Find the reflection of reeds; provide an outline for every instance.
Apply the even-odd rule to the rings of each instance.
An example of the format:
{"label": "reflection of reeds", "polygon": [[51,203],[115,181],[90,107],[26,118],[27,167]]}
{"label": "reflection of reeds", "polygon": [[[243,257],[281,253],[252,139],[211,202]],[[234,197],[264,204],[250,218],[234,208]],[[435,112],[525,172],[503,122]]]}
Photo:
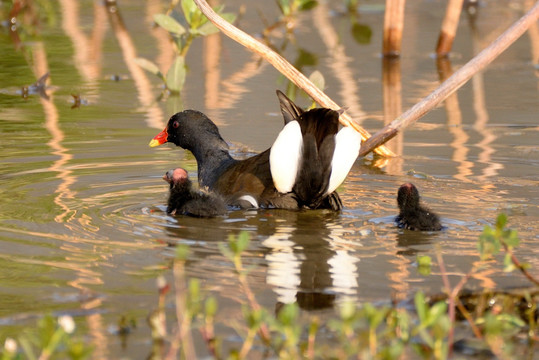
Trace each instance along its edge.
{"label": "reflection of reeds", "polygon": [[138,99],[145,109],[147,114],[146,119],[148,126],[158,129],[162,129],[165,125],[163,118],[163,113],[160,107],[155,102],[151,83],[148,79],[143,69],[136,64],[135,60],[137,57],[136,49],[129,33],[126,28],[120,13],[120,10],[116,2],[106,2],[110,22],[115,35],[122,51],[124,61],[134,81],[138,94]]}
{"label": "reflection of reeds", "polygon": [[234,108],[236,103],[241,99],[242,95],[250,91],[243,85],[246,81],[260,73],[265,67],[265,63],[260,63],[260,57],[256,55],[252,56],[251,60],[245,63],[242,68],[225,79],[221,80],[221,72],[220,68],[221,54],[221,34],[214,34],[203,38],[204,59],[205,73],[205,104],[211,118],[215,121],[218,126],[224,124],[217,113],[217,110],[229,109]]}
{"label": "reflection of reeds", "polygon": [[[473,98],[473,105],[476,116],[474,127],[475,130],[481,134],[484,138],[476,145],[482,150],[478,156],[478,161],[488,166],[482,170],[482,175],[478,178],[483,181],[490,177],[496,176],[499,170],[503,169],[503,164],[492,162],[491,155],[496,151],[489,145],[497,139],[497,138],[487,126],[489,117],[486,107],[483,73],[479,72],[472,78]],[[475,24],[471,23],[473,50],[474,54],[480,52],[480,41]]]}
{"label": "reflection of reeds", "polygon": [[[72,170],[66,168],[66,164],[74,157],[62,143],[66,137],[59,125],[59,117],[58,110],[53,102],[53,94],[48,99],[40,98],[45,114],[45,127],[52,137],[48,143],[53,154],[59,157],[50,167],[50,171],[56,172],[60,182],[55,192],[54,203],[64,211],[55,217],[56,222],[64,224],[69,228],[71,223],[76,221],[75,216],[76,212],[71,207],[66,199],[74,199],[76,193],[70,188],[77,178],[72,174]],[[83,292],[89,291],[87,284],[102,284],[101,274],[88,268],[88,255],[80,253],[79,247],[73,244],[80,244],[80,239],[74,237],[69,241],[63,242],[60,248],[70,254],[65,261],[60,262],[50,261],[41,261],[42,264],[58,268],[72,269],[76,274],[76,278],[70,281],[69,285]],[[104,358],[108,347],[101,314],[94,313],[86,317],[96,351],[96,358]],[[45,50],[42,43],[38,43],[33,46],[34,71],[39,75],[49,71]],[[96,298],[81,305],[82,309],[91,309],[102,306],[102,300]],[[58,234],[40,234],[35,235],[58,239]]]}
{"label": "reflection of reeds", "polygon": [[102,44],[107,27],[106,16],[106,12],[104,6],[95,2],[93,3],[94,13],[94,19],[92,27],[93,31],[91,37],[88,38],[81,29],[79,21],[79,2],[74,0],[60,0],[60,4],[62,11],[62,26],[66,35],[70,37],[74,50],[74,65],[85,81],[95,83],[99,78],[101,74],[102,60]]}
{"label": "reflection of reeds", "polygon": [[[453,93],[447,97],[444,101],[447,117],[448,130],[452,134],[454,138],[450,145],[454,150],[452,157],[453,161],[457,162],[457,173],[454,177],[462,181],[470,181],[469,177],[472,173],[471,168],[473,167],[473,163],[467,160],[467,155],[469,150],[466,144],[469,138],[468,134],[463,130],[462,123],[462,114],[459,103],[457,94]],[[453,74],[450,60],[446,57],[438,57],[436,61],[441,84],[442,83]]]}
{"label": "reflection of reeds", "polygon": [[[400,58],[390,57],[384,57],[382,60],[382,79],[383,93],[384,115],[384,124],[388,124],[396,118],[402,113],[402,88],[401,73]],[[388,142],[386,146],[398,156],[403,156],[403,134],[401,133]],[[402,173],[402,158],[394,158],[389,161],[385,171],[392,175],[398,175]]]}
{"label": "reflection of reeds", "polygon": [[[158,50],[155,61],[160,69],[169,69],[173,63],[176,54],[170,39],[170,34],[165,30],[158,26],[152,28],[151,34],[156,40],[156,46]],[[163,5],[160,0],[150,0],[146,2],[146,21],[151,24],[154,24],[153,15],[158,14],[162,12]]]}
{"label": "reflection of reeds", "polygon": [[355,119],[360,123],[366,116],[365,112],[362,110],[359,95],[359,86],[352,71],[348,65],[352,59],[346,55],[344,45],[339,42],[339,38],[335,30],[332,26],[328,18],[330,13],[326,3],[320,3],[313,11],[313,21],[316,25],[320,37],[327,49],[327,65],[332,71],[335,78],[340,82],[341,86],[339,93],[347,111]]}

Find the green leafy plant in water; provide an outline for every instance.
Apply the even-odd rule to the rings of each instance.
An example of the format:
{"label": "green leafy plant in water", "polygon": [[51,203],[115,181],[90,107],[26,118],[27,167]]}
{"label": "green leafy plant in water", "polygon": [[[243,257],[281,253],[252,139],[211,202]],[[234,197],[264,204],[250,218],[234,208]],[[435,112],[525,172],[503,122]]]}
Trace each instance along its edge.
{"label": "green leafy plant in water", "polygon": [[[16,340],[10,338],[6,339],[0,357],[1,360],[10,360],[27,359],[31,360],[40,359],[50,359],[52,356],[77,360],[88,358],[92,352],[92,348],[88,346],[73,336],[75,329],[75,324],[71,316],[61,316],[57,319],[49,315],[39,320],[35,329],[28,330],[20,337]],[[22,351],[23,352],[19,352],[19,344]]]}
{"label": "green leafy plant in water", "polygon": [[[220,31],[205,17],[192,0],[181,0],[181,7],[182,12],[185,22],[185,26],[169,14],[158,14],[154,15],[154,22],[160,27],[169,32],[174,44],[177,57],[165,75],[160,71],[157,65],[149,60],[142,58],[137,58],[136,61],[139,66],[160,78],[164,83],[167,89],[174,93],[179,93],[183,87],[185,80],[187,70],[185,58],[192,42],[195,38],[210,35]],[[231,13],[224,13],[222,5],[214,9],[219,15],[229,22],[233,22],[236,16]],[[178,3],[174,0],[171,5],[173,7]]]}
{"label": "green leafy plant in water", "polygon": [[313,8],[318,5],[318,2],[314,0],[276,0],[278,6],[281,12],[284,17],[288,17],[292,16],[298,12],[298,11],[302,11],[309,10]]}
{"label": "green leafy plant in water", "polygon": [[519,263],[515,263],[515,259],[513,255],[513,249],[518,246],[520,241],[518,237],[517,231],[505,228],[507,221],[507,216],[502,213],[497,218],[495,225],[495,227],[485,226],[478,243],[478,248],[481,260],[486,260],[499,253],[500,250],[503,246],[505,250],[504,265],[504,272],[511,272],[517,269],[526,270],[530,266],[527,264]]}
{"label": "green leafy plant in water", "polygon": [[415,307],[419,320],[419,324],[414,330],[421,338],[426,346],[416,346],[417,351],[428,356],[427,348],[436,359],[446,359],[448,354],[448,345],[447,338],[451,325],[447,312],[447,304],[443,301],[437,302],[431,306],[429,306],[422,292],[417,292],[414,298]]}

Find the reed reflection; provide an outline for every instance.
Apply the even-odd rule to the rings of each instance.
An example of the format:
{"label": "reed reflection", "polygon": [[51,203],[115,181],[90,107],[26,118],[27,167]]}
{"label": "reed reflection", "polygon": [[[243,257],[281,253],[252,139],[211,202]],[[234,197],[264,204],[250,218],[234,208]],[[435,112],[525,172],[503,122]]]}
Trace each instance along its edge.
{"label": "reed reflection", "polygon": [[95,2],[93,4],[93,17],[92,32],[89,37],[83,32],[80,22],[79,2],[74,0],[60,0],[60,5],[62,12],[62,27],[66,35],[70,37],[74,50],[73,59],[73,63],[84,80],[84,81],[94,86],[101,76],[103,52],[102,50],[103,42],[107,28],[106,11],[104,6]]}
{"label": "reed reflection", "polygon": [[[478,179],[483,181],[498,174],[499,170],[503,169],[503,165],[492,161],[492,156],[495,151],[491,144],[498,138],[488,126],[489,116],[486,105],[484,80],[484,76],[483,72],[479,72],[472,77],[473,101],[473,105],[476,118],[473,128],[484,137],[477,145],[481,150],[478,156],[478,162],[487,165],[482,171],[482,175]],[[474,55],[480,52],[483,46],[480,39],[474,16],[469,16],[469,25],[471,30],[472,36],[473,53]]]}
{"label": "reed reflection", "polygon": [[[66,257],[64,261],[42,261],[43,264],[58,268],[71,269],[75,273],[74,279],[68,282],[70,286],[80,291],[82,299],[88,299],[81,302],[81,308],[87,314],[86,318],[91,335],[93,344],[96,350],[95,352],[98,357],[104,357],[108,347],[105,327],[101,315],[92,310],[102,306],[102,300],[97,297],[90,297],[81,294],[87,294],[92,293],[88,285],[99,285],[103,283],[101,273],[90,268],[87,254],[81,251],[80,244],[77,238],[73,238],[71,242],[65,241],[61,243],[60,249],[66,252]],[[41,101],[45,115],[45,127],[52,137],[48,144],[51,149],[51,153],[59,157],[48,169],[57,173],[57,177],[61,180],[55,192],[54,203],[62,209],[61,213],[55,217],[55,222],[63,224],[76,233],[72,227],[78,228],[75,216],[77,211],[71,207],[76,194],[71,188],[77,179],[66,165],[74,158],[70,150],[63,145],[65,135],[60,126],[58,109],[54,103],[54,98],[51,93],[48,99],[41,97]],[[45,49],[42,43],[38,43],[33,46],[34,71],[39,74],[48,72]],[[54,239],[58,236],[50,234]]]}
{"label": "reed reflection", "polygon": [[133,80],[138,93],[139,102],[143,105],[146,111],[146,122],[151,128],[162,129],[165,125],[164,115],[162,110],[155,102],[152,90],[152,86],[143,69],[136,64],[137,52],[132,39],[124,23],[118,4],[113,0],[107,0],[105,4],[111,25],[122,52],[124,61]]}
{"label": "reed reflection", "polygon": [[[384,125],[390,123],[400,115],[402,114],[402,92],[401,65],[399,57],[384,57],[382,60],[382,77],[383,93],[384,115]],[[388,162],[386,169],[387,173],[391,175],[398,175],[402,174],[403,137],[403,132],[400,132],[385,145],[398,157]]]}
{"label": "reed reflection", "polygon": [[318,29],[320,38],[327,49],[327,57],[326,64],[331,70],[334,77],[340,82],[340,88],[339,92],[348,113],[360,124],[367,114],[362,110],[359,94],[359,83],[354,80],[358,77],[353,73],[349,65],[353,59],[346,55],[345,47],[331,23],[329,19],[330,15],[329,9],[326,3],[321,3],[313,9],[313,21],[317,24],[316,29]]}
{"label": "reed reflection", "polygon": [[[473,173],[472,171],[473,163],[468,160],[468,156],[469,148],[465,145],[469,139],[469,135],[464,130],[462,124],[462,115],[457,94],[456,92],[448,96],[444,102],[447,116],[448,130],[453,136],[453,141],[449,144],[454,150],[451,159],[457,163],[457,174],[453,175],[454,178],[463,181],[471,181],[470,177]],[[446,57],[437,57],[436,63],[441,84],[443,82],[453,74],[450,60]]]}

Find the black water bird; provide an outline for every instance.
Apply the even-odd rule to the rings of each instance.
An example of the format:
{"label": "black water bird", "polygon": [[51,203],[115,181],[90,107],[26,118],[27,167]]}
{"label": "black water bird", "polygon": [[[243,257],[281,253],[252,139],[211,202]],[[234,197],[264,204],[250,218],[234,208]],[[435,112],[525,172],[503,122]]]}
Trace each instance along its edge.
{"label": "black water bird", "polygon": [[438,216],[420,203],[420,196],[416,187],[410,183],[406,183],[401,185],[398,191],[397,200],[398,206],[400,211],[398,216],[395,219],[398,226],[405,229],[420,231],[438,231],[443,229]]}
{"label": "black water bird", "polygon": [[223,199],[217,195],[212,193],[193,189],[192,184],[188,177],[187,171],[181,168],[176,168],[167,172],[162,178],[170,184],[170,192],[167,207],[167,213],[174,215],[188,215],[198,217],[213,217],[223,215],[227,212],[227,208]]}
{"label": "black water bird", "polygon": [[224,197],[228,205],[241,198],[247,198],[253,207],[269,207],[289,209],[299,209],[304,208],[342,210],[342,202],[335,190],[345,179],[358,155],[361,142],[360,134],[350,127],[343,127],[339,130],[339,112],[325,108],[318,108],[307,111],[302,110],[282,93],[277,91],[285,124],[271,148],[259,154],[243,160],[236,160],[230,155],[228,146],[221,136],[217,127],[207,116],[198,111],[188,110],[173,115],[168,122],[167,127],[150,142],[150,146],[157,146],[169,141],[193,153],[198,163],[198,179],[200,187],[205,187]]}

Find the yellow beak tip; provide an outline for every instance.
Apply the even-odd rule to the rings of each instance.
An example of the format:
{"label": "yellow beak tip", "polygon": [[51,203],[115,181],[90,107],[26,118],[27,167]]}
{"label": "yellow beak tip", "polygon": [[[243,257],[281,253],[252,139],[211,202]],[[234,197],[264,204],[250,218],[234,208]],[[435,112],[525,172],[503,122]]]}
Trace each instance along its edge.
{"label": "yellow beak tip", "polygon": [[156,139],[152,139],[149,144],[149,147],[156,147],[162,144],[157,140]]}

